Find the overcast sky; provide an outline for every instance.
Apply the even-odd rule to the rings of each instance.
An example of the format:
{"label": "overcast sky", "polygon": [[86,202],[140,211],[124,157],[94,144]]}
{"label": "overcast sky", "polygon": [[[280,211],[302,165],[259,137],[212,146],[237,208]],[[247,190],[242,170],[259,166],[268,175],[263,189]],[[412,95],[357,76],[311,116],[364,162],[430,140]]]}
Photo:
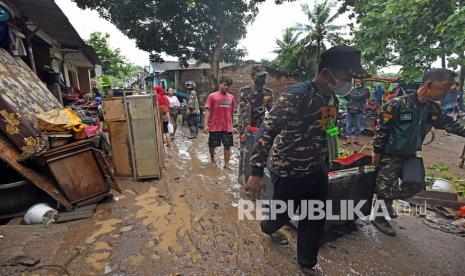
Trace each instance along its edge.
{"label": "overcast sky", "polygon": [[[241,42],[241,46],[245,47],[248,51],[248,55],[246,59],[253,59],[258,61],[264,58],[274,58],[273,51],[275,47],[275,40],[280,37],[284,28],[293,26],[297,23],[306,23],[306,17],[301,11],[300,3],[309,3],[311,6],[315,1],[309,1],[299,0],[295,2],[279,5],[275,5],[273,0],[269,0],[260,7],[260,12],[253,23],[248,28],[248,32],[246,38]],[[135,42],[129,39],[123,34],[111,23],[99,17],[97,12],[89,10],[80,10],[75,3],[70,0],[55,0],[83,39],[87,39],[91,33],[97,31],[111,33],[110,46],[115,48],[118,47],[131,63],[142,65],[148,65],[148,53],[137,48]],[[341,24],[347,23],[347,17],[343,16],[337,21]]]}

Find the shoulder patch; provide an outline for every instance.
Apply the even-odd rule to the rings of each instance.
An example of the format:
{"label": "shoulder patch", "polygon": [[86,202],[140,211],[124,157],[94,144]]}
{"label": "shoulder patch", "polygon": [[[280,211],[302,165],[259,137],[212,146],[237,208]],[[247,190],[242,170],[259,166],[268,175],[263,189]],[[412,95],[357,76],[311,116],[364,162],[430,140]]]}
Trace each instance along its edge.
{"label": "shoulder patch", "polygon": [[251,86],[253,85],[248,85],[244,86],[239,89],[240,91],[247,90],[253,87]]}

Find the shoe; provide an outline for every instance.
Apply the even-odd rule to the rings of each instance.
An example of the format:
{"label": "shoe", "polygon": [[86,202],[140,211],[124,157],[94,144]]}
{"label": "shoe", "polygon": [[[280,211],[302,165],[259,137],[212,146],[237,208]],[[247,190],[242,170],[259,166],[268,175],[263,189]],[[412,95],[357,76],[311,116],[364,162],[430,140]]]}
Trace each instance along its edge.
{"label": "shoe", "polygon": [[306,266],[299,264],[301,271],[306,275],[317,275],[323,272],[323,271],[320,265],[318,263],[313,266],[309,267],[310,266]]}
{"label": "shoe", "polygon": [[394,219],[394,218],[398,218],[396,217],[398,216],[396,211],[395,210],[392,205],[392,201],[388,202],[386,202],[387,211],[388,211],[390,217]]}
{"label": "shoe", "polygon": [[286,236],[280,232],[278,230],[270,235],[272,241],[280,245],[285,245],[289,244],[289,242]]}
{"label": "shoe", "polygon": [[393,229],[391,224],[383,217],[376,217],[375,220],[371,221],[372,224],[380,231],[390,236],[394,236],[396,235],[396,231]]}

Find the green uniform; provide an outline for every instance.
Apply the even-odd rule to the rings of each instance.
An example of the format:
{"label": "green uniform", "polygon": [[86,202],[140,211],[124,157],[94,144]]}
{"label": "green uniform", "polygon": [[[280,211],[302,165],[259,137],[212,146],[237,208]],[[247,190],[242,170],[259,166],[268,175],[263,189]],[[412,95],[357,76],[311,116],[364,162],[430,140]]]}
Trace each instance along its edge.
{"label": "green uniform", "polygon": [[338,105],[337,98],[333,95],[322,94],[311,80],[291,86],[287,92],[283,93],[271,110],[264,119],[262,127],[257,135],[251,158],[252,175],[261,176],[266,165],[270,151],[269,165],[272,172],[281,177],[287,177],[298,178],[306,176],[318,171],[329,162],[328,136],[327,129],[336,124]]}
{"label": "green uniform", "polygon": [[378,197],[382,199],[396,199],[409,197],[425,187],[404,187],[398,184],[403,159],[416,155],[416,152],[421,150],[425,137],[432,127],[445,130],[449,132],[460,136],[465,137],[465,130],[461,124],[449,117],[442,111],[440,106],[431,100],[426,103],[421,103],[418,101],[417,94],[413,93],[395,98],[390,101],[383,106],[380,113],[373,143],[374,152],[382,154],[377,180],[376,191]]}
{"label": "green uniform", "polygon": [[255,85],[247,85],[240,89],[239,116],[239,128],[238,128],[240,135],[244,134],[245,130],[247,126],[259,127],[263,120],[266,111],[270,111],[272,107],[273,101],[273,92],[271,89],[264,87],[262,89],[258,90]]}
{"label": "green uniform", "polygon": [[[246,130],[247,127],[260,127],[266,112],[271,110],[273,103],[273,91],[265,86],[260,89],[257,89],[256,85],[252,84],[242,87],[240,90],[239,115],[238,130],[241,137],[244,135],[253,138],[255,133]],[[247,147],[245,144],[241,143],[240,148],[239,175],[239,182],[245,184],[250,174],[250,167],[249,160],[252,146]]]}

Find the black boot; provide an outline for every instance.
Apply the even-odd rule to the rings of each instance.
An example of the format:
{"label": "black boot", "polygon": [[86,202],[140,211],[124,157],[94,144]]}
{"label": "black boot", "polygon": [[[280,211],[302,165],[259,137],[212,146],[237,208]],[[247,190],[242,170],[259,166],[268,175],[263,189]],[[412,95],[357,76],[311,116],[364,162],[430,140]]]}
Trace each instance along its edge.
{"label": "black boot", "polygon": [[386,205],[387,209],[388,212],[390,217],[394,219],[395,218],[397,218],[397,213],[393,207],[393,205],[392,207],[393,201],[391,200],[385,200]]}
{"label": "black boot", "polygon": [[386,220],[384,216],[378,216],[372,222],[373,225],[380,231],[386,234],[391,236],[395,236],[396,235],[396,231],[392,228],[391,224]]}

